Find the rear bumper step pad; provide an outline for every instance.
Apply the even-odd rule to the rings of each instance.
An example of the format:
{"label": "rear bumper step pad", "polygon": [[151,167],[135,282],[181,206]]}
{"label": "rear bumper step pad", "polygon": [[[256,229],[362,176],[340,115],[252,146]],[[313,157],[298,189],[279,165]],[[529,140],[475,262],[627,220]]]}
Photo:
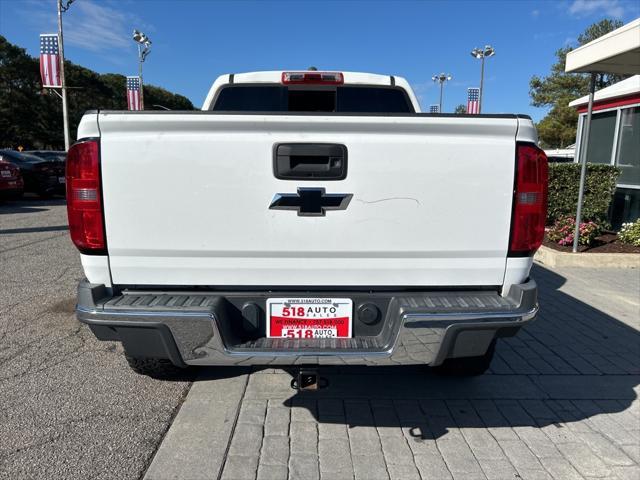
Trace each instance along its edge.
{"label": "rear bumper step pad", "polygon": [[[483,355],[495,336],[513,335],[525,323],[533,319],[537,312],[537,286],[533,280],[512,287],[507,297],[501,297],[495,292],[415,292],[339,293],[366,300],[370,298],[386,306],[383,321],[377,330],[347,339],[266,339],[259,330],[256,338],[244,338],[237,334],[237,326],[243,319],[234,305],[239,297],[248,298],[263,307],[266,298],[288,294],[279,292],[183,292],[127,291],[114,295],[103,285],[90,284],[85,279],[78,287],[77,317],[82,322],[88,324],[98,339],[122,342],[129,355],[170,359],[175,365],[284,365],[307,364],[356,364],[379,365],[418,364],[440,365],[446,358]],[[309,292],[309,296],[335,296],[335,292]]]}

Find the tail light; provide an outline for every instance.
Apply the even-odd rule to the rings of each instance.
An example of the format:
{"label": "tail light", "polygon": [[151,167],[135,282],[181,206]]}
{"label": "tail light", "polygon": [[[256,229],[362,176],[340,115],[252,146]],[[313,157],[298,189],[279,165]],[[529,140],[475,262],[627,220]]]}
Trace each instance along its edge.
{"label": "tail light", "polygon": [[310,84],[333,85],[342,85],[344,82],[343,74],[339,72],[326,72],[309,71],[305,72],[283,72],[282,75],[281,80],[283,84]]}
{"label": "tail light", "polygon": [[77,142],[70,148],[67,156],[66,169],[67,207],[70,232],[71,238],[74,244],[83,254],[106,254],[106,242],[105,238],[101,192],[99,149],[99,141],[91,139]]}
{"label": "tail light", "polygon": [[511,229],[509,256],[528,256],[532,254],[539,248],[543,241],[547,210],[548,174],[548,162],[544,151],[532,144],[524,143],[518,143],[516,149],[516,175],[513,203],[513,215]]}

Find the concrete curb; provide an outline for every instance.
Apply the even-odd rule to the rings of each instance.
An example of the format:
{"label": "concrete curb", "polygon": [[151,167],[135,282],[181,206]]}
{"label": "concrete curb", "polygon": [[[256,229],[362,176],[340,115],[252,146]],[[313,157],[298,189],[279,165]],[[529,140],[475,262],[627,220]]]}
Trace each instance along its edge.
{"label": "concrete curb", "polygon": [[542,264],[552,267],[564,267],[617,268],[640,268],[640,254],[626,253],[571,253],[561,252],[544,246],[540,246],[533,259]]}
{"label": "concrete curb", "polygon": [[248,382],[248,370],[239,368],[234,370],[227,368],[203,369],[194,383],[154,457],[152,462],[144,476],[144,480],[206,480],[218,478],[223,467],[229,441],[232,436],[236,417]]}

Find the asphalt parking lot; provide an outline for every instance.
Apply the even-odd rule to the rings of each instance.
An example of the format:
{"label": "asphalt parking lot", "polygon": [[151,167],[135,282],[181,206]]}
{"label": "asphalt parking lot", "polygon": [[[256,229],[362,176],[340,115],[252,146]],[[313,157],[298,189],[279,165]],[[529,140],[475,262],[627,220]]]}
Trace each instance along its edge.
{"label": "asphalt parking lot", "polygon": [[235,479],[251,478],[462,479],[640,479],[640,460],[640,275],[637,270],[535,269],[543,311],[537,320],[515,338],[500,342],[490,373],[475,379],[441,378],[424,369],[340,367],[321,370],[329,386],[315,393],[298,393],[290,387],[292,372],[275,369],[202,369],[193,377],[161,382],[131,373],[117,344],[98,342],[85,327],[78,325],[73,314],[75,286],[82,275],[77,253],[68,239],[64,201],[30,199],[0,205],[0,478]]}
{"label": "asphalt parking lot", "polygon": [[87,328],[79,325],[74,316],[75,288],[82,275],[78,255],[68,236],[65,204],[63,199],[44,201],[34,199],[0,204],[0,404],[0,479],[56,478],[91,479],[105,478],[135,479],[141,476],[188,389],[189,381],[162,382],[136,375],[130,371],[117,344],[97,342]]}

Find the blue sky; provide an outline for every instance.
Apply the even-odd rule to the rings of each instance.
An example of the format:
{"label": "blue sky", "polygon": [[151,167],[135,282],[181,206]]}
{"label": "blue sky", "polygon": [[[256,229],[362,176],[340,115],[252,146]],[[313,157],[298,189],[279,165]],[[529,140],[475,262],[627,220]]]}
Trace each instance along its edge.
{"label": "blue sky", "polygon": [[[404,76],[414,87],[424,108],[438,100],[438,88],[430,78],[438,72],[450,73],[454,79],[445,86],[444,112],[466,101],[466,87],[478,86],[480,63],[468,54],[473,47],[492,44],[497,54],[486,62],[484,112],[528,113],[538,121],[546,112],[530,105],[528,82],[533,74],[545,75],[554,61],[556,49],[566,44],[575,44],[576,38],[588,25],[605,17],[617,18],[627,22],[640,16],[640,2],[620,0],[512,1],[469,1],[277,2],[182,0],[76,0],[64,16],[66,58],[102,73],[111,72],[133,75],[137,73],[137,55],[131,32],[135,27],[147,33],[153,42],[153,49],[145,65],[145,81],[188,96],[199,108],[214,78],[220,74],[257,70],[304,69],[313,64],[321,69],[363,71]],[[37,56],[39,33],[56,32],[55,0],[0,0],[0,34]]]}

